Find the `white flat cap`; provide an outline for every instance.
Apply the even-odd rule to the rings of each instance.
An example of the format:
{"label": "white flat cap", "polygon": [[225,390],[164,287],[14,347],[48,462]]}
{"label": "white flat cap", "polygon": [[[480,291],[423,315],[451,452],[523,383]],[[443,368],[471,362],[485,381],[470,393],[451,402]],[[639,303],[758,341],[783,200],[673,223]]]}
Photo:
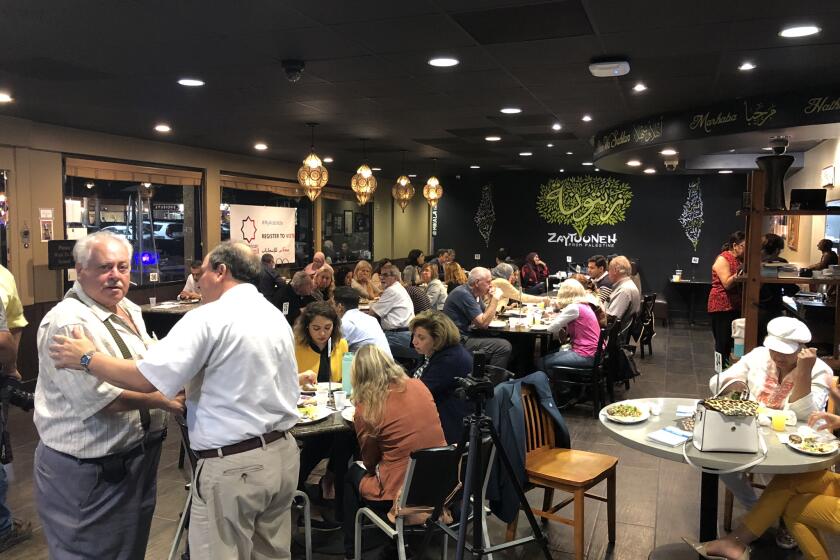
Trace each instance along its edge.
{"label": "white flat cap", "polygon": [[811,341],[811,333],[807,326],[800,320],[790,317],[777,317],[769,322],[767,326],[767,335],[764,341],[764,346],[772,350],[785,354],[791,354],[797,352],[802,344],[806,344]]}

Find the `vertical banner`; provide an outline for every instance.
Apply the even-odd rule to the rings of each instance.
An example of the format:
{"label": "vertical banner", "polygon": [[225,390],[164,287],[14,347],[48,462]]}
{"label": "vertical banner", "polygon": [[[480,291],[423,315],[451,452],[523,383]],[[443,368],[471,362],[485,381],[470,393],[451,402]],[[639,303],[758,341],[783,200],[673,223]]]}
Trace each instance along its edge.
{"label": "vertical banner", "polygon": [[230,239],[247,243],[260,256],[265,253],[269,253],[273,255],[277,263],[295,263],[295,236],[296,208],[272,207],[245,205],[230,205]]}

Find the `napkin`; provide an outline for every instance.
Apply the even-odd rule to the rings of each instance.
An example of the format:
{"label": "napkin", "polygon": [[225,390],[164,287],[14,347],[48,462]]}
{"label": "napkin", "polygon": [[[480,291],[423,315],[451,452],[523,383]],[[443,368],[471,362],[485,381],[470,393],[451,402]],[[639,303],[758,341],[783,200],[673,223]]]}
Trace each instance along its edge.
{"label": "napkin", "polygon": [[682,405],[678,405],[676,411],[676,417],[681,418],[694,416],[696,410],[696,406]]}
{"label": "napkin", "polygon": [[687,441],[691,437],[691,433],[672,427],[667,427],[651,433],[647,435],[647,438],[651,440],[671,447],[675,447]]}

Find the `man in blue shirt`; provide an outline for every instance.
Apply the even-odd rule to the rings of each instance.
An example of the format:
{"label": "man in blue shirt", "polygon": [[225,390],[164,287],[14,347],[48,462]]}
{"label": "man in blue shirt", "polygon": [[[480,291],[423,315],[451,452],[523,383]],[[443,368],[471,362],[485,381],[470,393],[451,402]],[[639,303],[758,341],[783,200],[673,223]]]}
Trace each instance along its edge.
{"label": "man in blue shirt", "polygon": [[355,352],[361,347],[371,344],[376,345],[388,355],[392,355],[388,341],[378,321],[372,316],[358,309],[360,295],[356,290],[348,286],[342,286],[335,289],[334,297],[341,323],[342,337],[347,341],[350,351]]}
{"label": "man in blue shirt", "polygon": [[502,297],[501,289],[496,288],[492,291],[489,303],[485,306],[483,299],[491,290],[492,286],[491,282],[492,278],[490,271],[482,267],[477,267],[472,269],[469,275],[467,284],[458,287],[448,295],[443,311],[453,321],[460,331],[464,346],[471,351],[483,351],[488,357],[488,363],[495,366],[506,368],[512,351],[510,342],[502,338],[477,336],[473,335],[472,329],[486,329],[495,316],[499,301]]}

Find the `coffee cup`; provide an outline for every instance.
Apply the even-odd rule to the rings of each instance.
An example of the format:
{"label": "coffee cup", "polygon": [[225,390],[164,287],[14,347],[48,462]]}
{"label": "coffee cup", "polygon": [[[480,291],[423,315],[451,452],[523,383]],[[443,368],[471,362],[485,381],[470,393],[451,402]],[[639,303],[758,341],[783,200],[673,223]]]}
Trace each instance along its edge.
{"label": "coffee cup", "polygon": [[155,306],[156,304],[156,297],[151,297],[150,296],[149,301],[150,306]]}
{"label": "coffee cup", "polygon": [[335,404],[336,410],[341,410],[347,406],[347,396],[346,392],[342,390],[343,391],[334,391],[333,393]]}

